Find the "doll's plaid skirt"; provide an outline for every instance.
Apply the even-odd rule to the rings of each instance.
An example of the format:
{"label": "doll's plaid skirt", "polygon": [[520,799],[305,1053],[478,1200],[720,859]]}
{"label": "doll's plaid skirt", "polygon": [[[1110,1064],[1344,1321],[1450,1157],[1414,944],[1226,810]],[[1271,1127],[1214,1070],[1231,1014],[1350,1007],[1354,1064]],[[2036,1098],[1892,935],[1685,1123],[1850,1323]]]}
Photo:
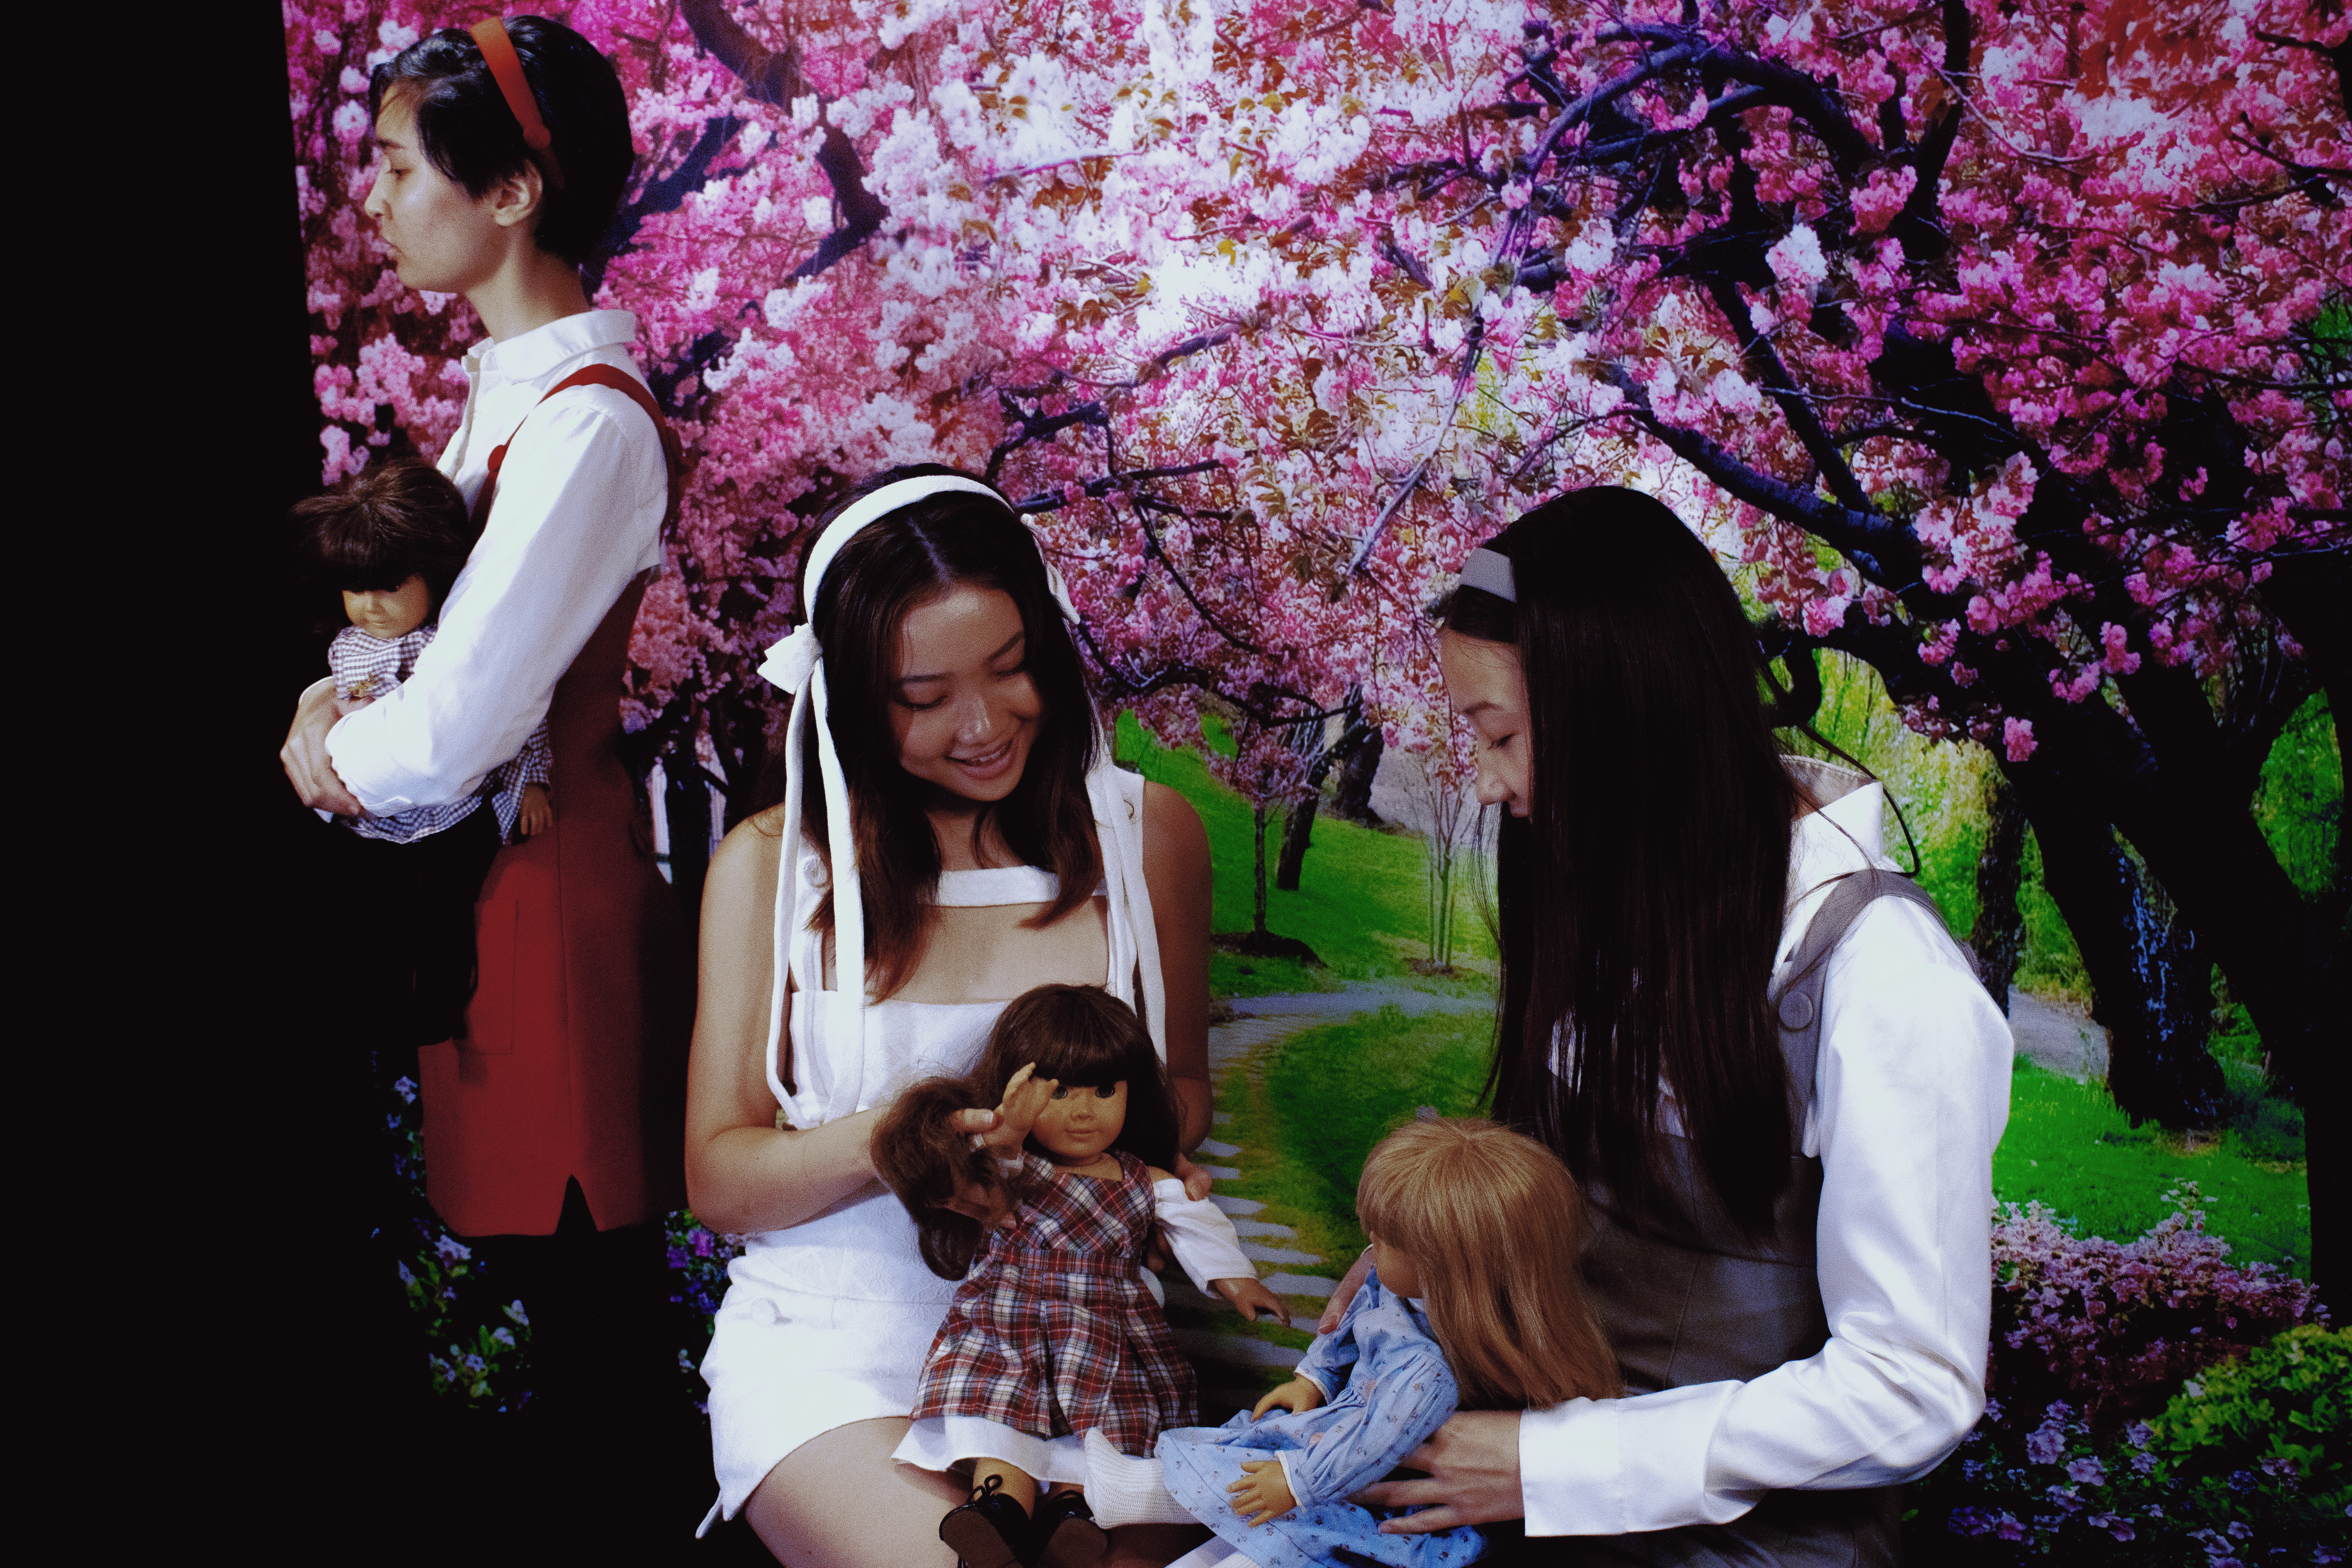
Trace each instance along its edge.
{"label": "doll's plaid skirt", "polygon": [[1011,1227],[998,1229],[957,1292],[924,1364],[914,1417],[962,1416],[990,1419],[1043,1439],[1098,1430],[1123,1453],[1148,1456],[1161,1430],[1197,1423],[1195,1374],[1175,1347],[1165,1316],[1140,1280],[1139,1267],[1154,1219],[1150,1181],[1141,1162],[1120,1151],[1121,1177],[1116,1181],[1068,1176],[1031,1156],[1031,1172],[1040,1179]]}

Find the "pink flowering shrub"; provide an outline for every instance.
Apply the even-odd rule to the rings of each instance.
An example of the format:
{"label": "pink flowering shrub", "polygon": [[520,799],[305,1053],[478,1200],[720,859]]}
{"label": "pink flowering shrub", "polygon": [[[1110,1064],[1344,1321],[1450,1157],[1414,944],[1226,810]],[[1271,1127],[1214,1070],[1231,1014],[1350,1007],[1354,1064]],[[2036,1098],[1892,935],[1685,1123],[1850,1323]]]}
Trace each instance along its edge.
{"label": "pink flowering shrub", "polygon": [[1994,1308],[1990,1394],[2002,1415],[1987,1417],[2009,1435],[2029,1421],[2042,1423],[2057,1402],[2103,1440],[2126,1423],[2154,1415],[2187,1378],[2297,1326],[2324,1317],[2312,1287],[2263,1264],[2231,1265],[2228,1242],[2207,1233],[2195,1183],[2185,1183],[2166,1196],[2176,1209],[2135,1242],[2073,1237],[2042,1205],[2010,1205],[1993,1231]]}

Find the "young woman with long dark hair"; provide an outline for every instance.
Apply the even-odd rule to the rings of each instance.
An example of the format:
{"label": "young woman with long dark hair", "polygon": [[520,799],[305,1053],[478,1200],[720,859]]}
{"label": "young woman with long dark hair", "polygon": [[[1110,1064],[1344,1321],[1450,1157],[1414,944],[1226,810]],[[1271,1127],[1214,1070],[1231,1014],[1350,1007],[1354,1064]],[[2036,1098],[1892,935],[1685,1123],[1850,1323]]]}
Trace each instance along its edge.
{"label": "young woman with long dark hair", "polygon": [[1885,1563],[1895,1551],[1894,1487],[1938,1463],[1981,1413],[1989,1320],[1990,1156],[2006,1120],[2010,1035],[1929,902],[1879,854],[1880,786],[1850,773],[1782,755],[1767,723],[1757,646],[1734,591],[1706,548],[1666,507],[1633,490],[1595,487],[1533,510],[1472,554],[1444,610],[1441,655],[1452,705],[1475,732],[1480,803],[1503,807],[1496,866],[1503,987],[1491,1091],[1496,1115],[1558,1150],[1584,1186],[1599,1235],[1582,1267],[1624,1373],[1629,1397],[1454,1417],[1411,1461],[1430,1478],[1374,1487],[1379,1502],[1441,1505],[1387,1526],[1403,1531],[1525,1517],[1528,1562]]}
{"label": "young woman with long dark hair", "polygon": [[[796,697],[778,752],[780,799],[730,833],[713,860],[703,902],[700,993],[689,1083],[687,1170],[692,1208],[714,1229],[748,1234],[705,1363],[721,1513],[742,1513],[781,1561],[852,1564],[950,1563],[940,1517],[964,1495],[946,1476],[891,1461],[908,1427],[922,1363],[954,1289],[926,1266],[913,1221],[877,1178],[872,1135],[891,1096],[919,1079],[970,1071],[1007,1002],[1045,982],[1104,986],[1142,1016],[1169,1073],[1181,1150],[1194,1146],[1209,1127],[1206,1036],[1209,868],[1205,831],[1181,795],[1113,767],[1067,624],[1073,615],[1033,535],[994,489],[950,469],[926,465],[882,475],[828,512],[801,572],[803,625],[772,651],[762,673]],[[1117,1531],[1113,1555],[1124,1562],[1165,1562],[1150,1539]],[[994,1112],[965,1111],[966,1132],[992,1130]]]}

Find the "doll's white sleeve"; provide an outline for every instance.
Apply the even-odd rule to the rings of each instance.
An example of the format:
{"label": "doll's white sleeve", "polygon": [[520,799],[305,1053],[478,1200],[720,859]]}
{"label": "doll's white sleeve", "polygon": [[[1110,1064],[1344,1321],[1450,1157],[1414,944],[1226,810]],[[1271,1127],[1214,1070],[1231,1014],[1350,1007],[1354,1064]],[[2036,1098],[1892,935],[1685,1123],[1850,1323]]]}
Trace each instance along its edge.
{"label": "doll's white sleeve", "polygon": [[1189,1199],[1180,1180],[1170,1178],[1156,1183],[1153,1189],[1157,1215],[1173,1254],[1197,1289],[1207,1293],[1213,1279],[1257,1277],[1255,1267],[1243,1250],[1231,1219],[1209,1199]]}

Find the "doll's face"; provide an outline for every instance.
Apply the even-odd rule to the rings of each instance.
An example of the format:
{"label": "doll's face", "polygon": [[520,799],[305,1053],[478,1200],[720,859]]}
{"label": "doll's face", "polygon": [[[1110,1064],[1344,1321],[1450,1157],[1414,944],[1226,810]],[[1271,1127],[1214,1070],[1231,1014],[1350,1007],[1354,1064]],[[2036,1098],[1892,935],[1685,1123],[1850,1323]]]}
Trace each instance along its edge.
{"label": "doll's face", "polygon": [[1374,1267],[1383,1286],[1395,1295],[1417,1299],[1424,1295],[1416,1262],[1404,1253],[1375,1236],[1370,1237]]}
{"label": "doll's face", "polygon": [[1010,595],[997,589],[959,584],[942,595],[908,610],[902,622],[888,713],[904,770],[966,801],[994,802],[1007,798],[1018,785],[1045,708],[1026,665],[1025,632],[1018,608]]}
{"label": "doll's face", "polygon": [[387,591],[343,591],[342,597],[346,615],[352,625],[368,635],[384,641],[395,640],[422,626],[432,609],[429,585],[421,574],[412,574],[399,587]]}
{"label": "doll's face", "polygon": [[1122,1131],[1127,1110],[1129,1091],[1126,1080],[1107,1086],[1089,1087],[1058,1086],[1034,1125],[1031,1137],[1060,1160],[1074,1163],[1094,1159],[1108,1150]]}

